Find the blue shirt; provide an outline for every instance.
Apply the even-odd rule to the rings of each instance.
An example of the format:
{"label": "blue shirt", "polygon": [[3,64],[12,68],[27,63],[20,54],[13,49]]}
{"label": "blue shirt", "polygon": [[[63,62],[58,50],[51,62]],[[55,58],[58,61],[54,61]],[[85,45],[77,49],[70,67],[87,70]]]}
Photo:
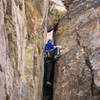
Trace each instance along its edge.
{"label": "blue shirt", "polygon": [[54,45],[53,44],[48,42],[45,47],[45,51],[48,52],[53,49],[54,49]]}

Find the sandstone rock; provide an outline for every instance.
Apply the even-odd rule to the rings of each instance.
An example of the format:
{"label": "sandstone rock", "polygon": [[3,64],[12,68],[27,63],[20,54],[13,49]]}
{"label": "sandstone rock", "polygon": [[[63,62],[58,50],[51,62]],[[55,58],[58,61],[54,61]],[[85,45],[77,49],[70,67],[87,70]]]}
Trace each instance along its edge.
{"label": "sandstone rock", "polygon": [[54,90],[54,100],[91,100],[91,72],[87,65],[85,64],[85,60],[83,56],[84,52],[83,52],[82,48],[78,48],[77,46],[75,47],[74,47],[68,52],[62,55],[60,59],[59,60],[56,65],[55,79],[54,83],[55,81]]}
{"label": "sandstone rock", "polygon": [[0,91],[0,100],[42,100],[42,88],[43,84],[44,64],[44,44],[46,40],[46,35],[47,31],[50,31],[56,28],[56,41],[57,45],[61,45],[63,47],[61,57],[56,64],[55,70],[54,89],[54,100],[100,100],[100,95],[99,97],[100,89],[100,81],[99,77],[100,71],[99,65],[100,67],[100,0],[50,0],[48,7],[48,0],[0,0]]}
{"label": "sandstone rock", "polygon": [[6,94],[5,81],[5,73],[4,70],[5,72],[6,60],[6,42],[5,37],[4,24],[4,16],[3,9],[4,11],[3,7],[3,3],[4,2],[0,1],[0,91],[1,89],[0,94],[0,99],[5,100],[6,100]]}
{"label": "sandstone rock", "polygon": [[59,21],[61,19],[65,16],[66,16],[67,10],[66,11],[65,7],[61,1],[62,0],[50,0],[50,3],[48,9],[48,22],[47,26],[48,30],[49,31],[53,30],[56,25]]}
{"label": "sandstone rock", "polygon": [[23,88],[23,92],[22,97],[23,95],[23,100],[41,100],[42,98],[42,89],[43,83],[44,67],[44,57],[43,52],[44,52],[43,48],[44,50],[44,45],[46,38],[45,39],[46,35],[47,21],[48,4],[48,0],[46,1],[47,0],[42,1],[40,0],[40,2],[38,1],[32,0],[34,1],[28,0],[26,0],[25,3],[25,7],[27,23],[27,28],[28,32],[26,46],[25,52],[25,56],[24,60],[25,62],[24,71],[24,75],[22,76]]}
{"label": "sandstone rock", "polygon": [[100,78],[99,80],[100,74],[100,49],[96,49],[98,50],[94,50],[94,51],[90,56],[90,60],[92,68],[91,68],[93,71],[93,73],[94,77],[93,75],[94,81],[94,83],[99,90],[100,88]]}
{"label": "sandstone rock", "polygon": [[[68,16],[67,16],[61,20],[59,22],[56,32],[56,39],[57,45],[61,45],[63,48],[61,57],[57,63],[56,66],[55,71],[54,90],[54,100],[90,100],[94,99],[95,100],[99,100],[99,95],[96,95],[97,91],[94,87],[93,83],[94,79],[97,86],[99,84],[99,80],[96,78],[97,76],[97,74],[94,75],[96,77],[92,77],[95,72],[96,66],[100,66],[99,62],[94,56],[90,62],[89,57],[92,52],[96,52],[96,49],[100,47],[100,33],[99,35],[100,29],[100,20],[99,22],[100,12],[99,2],[98,0],[94,1],[96,2],[92,1],[89,2],[85,0],[80,2],[78,0],[76,6],[74,6],[74,5],[76,1],[69,2],[69,7]],[[91,63],[91,61],[93,66],[94,64],[95,69],[93,70],[92,71]],[[79,81],[78,82],[78,77],[76,76],[83,76],[79,79],[83,79]],[[95,58],[95,62],[98,62],[95,66],[94,60]],[[86,9],[86,4],[89,5]],[[84,84],[79,84],[79,83],[83,83]],[[98,1],[98,6],[97,4]],[[98,58],[99,60],[99,55]],[[99,73],[98,76],[99,78]]]}
{"label": "sandstone rock", "polygon": [[33,0],[34,1],[28,0],[2,0],[0,2],[0,71],[0,91],[1,89],[0,96],[0,100],[41,100],[42,98],[42,90],[44,67],[43,60],[44,60],[43,56],[44,40],[45,42],[47,23],[47,17],[48,9],[47,11],[48,5],[48,0],[37,0],[39,1]]}

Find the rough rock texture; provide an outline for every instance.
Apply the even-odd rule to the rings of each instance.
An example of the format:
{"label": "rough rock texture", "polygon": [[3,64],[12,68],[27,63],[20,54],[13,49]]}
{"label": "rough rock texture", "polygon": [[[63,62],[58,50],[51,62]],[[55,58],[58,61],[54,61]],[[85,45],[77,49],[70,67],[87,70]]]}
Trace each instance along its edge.
{"label": "rough rock texture", "polygon": [[42,85],[44,68],[43,59],[43,52],[45,36],[46,31],[48,7],[48,0],[22,0],[0,0],[0,100],[41,100],[42,96]]}
{"label": "rough rock texture", "polygon": [[47,31],[51,31],[52,29],[56,30],[56,44],[63,46],[61,57],[57,63],[55,68],[54,91],[54,100],[100,100],[100,42],[100,0],[61,0],[50,0],[48,8],[48,0],[0,0],[0,100],[42,100],[42,88],[43,84],[44,64],[43,65],[44,59],[43,55],[44,49],[44,43],[46,39],[46,35]]}
{"label": "rough rock texture", "polygon": [[47,25],[47,21],[48,1],[46,0],[42,1],[42,0],[37,1],[35,0],[26,0],[25,3],[26,11],[27,27],[28,25],[27,29],[28,31],[27,40],[25,52],[25,64],[24,68],[25,66],[24,74],[22,78],[23,84],[23,94],[22,94],[25,100],[41,100],[40,97],[42,97],[42,87],[44,71],[44,58],[43,54],[44,50],[44,43],[46,32]]}
{"label": "rough rock texture", "polygon": [[55,27],[59,21],[60,20],[64,18],[62,17],[66,16],[66,13],[67,11],[64,5],[61,1],[62,0],[50,0],[48,10],[48,17],[47,24],[48,22],[47,27],[48,32],[49,31],[54,30]]}
{"label": "rough rock texture", "polygon": [[100,78],[99,74],[100,76],[100,48],[96,49],[98,50],[92,51],[94,52],[90,55],[89,59],[90,57],[90,60],[93,72],[94,76],[94,82],[98,89],[100,88],[100,81],[99,76]]}
{"label": "rough rock texture", "polygon": [[100,48],[100,6],[100,1],[98,0],[71,0],[73,1],[67,0],[63,0],[68,10],[68,16],[59,21],[58,26],[56,32],[56,42],[57,44],[62,46],[63,48],[61,57],[57,63],[55,69],[54,91],[54,100],[98,100],[100,99],[99,92],[100,81],[99,74],[100,68],[99,70],[100,62],[100,52],[99,54]]}

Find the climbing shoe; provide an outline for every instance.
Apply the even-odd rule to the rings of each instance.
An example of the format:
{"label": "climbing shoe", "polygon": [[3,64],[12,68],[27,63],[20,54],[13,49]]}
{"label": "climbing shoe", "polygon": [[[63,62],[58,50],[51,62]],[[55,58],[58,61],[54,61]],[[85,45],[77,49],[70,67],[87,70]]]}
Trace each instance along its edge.
{"label": "climbing shoe", "polygon": [[52,86],[52,83],[49,81],[47,81],[46,84],[46,86]]}

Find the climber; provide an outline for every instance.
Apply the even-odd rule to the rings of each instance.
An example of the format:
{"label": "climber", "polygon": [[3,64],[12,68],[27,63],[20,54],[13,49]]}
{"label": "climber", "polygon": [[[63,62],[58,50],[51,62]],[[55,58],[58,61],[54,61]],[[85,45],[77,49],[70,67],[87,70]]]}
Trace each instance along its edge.
{"label": "climber", "polygon": [[52,40],[48,40],[47,44],[45,46],[45,60],[46,74],[46,85],[50,85],[48,86],[52,85],[51,78],[51,74],[53,69],[53,65],[55,61],[59,58],[60,54],[60,49],[56,46],[54,44]]}

